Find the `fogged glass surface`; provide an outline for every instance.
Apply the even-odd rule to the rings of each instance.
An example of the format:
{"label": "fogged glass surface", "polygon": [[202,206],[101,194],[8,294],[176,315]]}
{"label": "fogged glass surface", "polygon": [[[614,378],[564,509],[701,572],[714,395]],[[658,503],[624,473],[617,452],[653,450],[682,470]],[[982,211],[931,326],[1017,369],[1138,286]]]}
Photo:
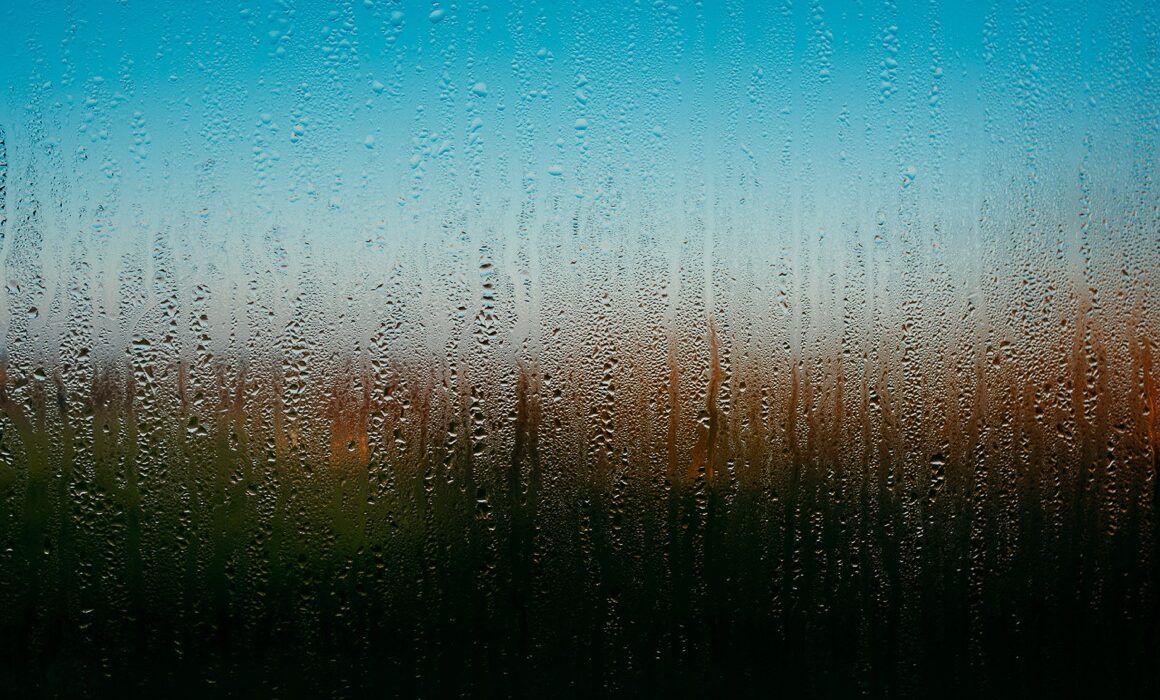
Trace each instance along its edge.
{"label": "fogged glass surface", "polygon": [[765,2],[294,2],[0,2],[0,678],[13,697],[123,693],[315,697],[619,695],[964,696],[1158,690],[1157,452],[1160,226],[1157,190],[1159,9],[1153,2],[777,1]]}

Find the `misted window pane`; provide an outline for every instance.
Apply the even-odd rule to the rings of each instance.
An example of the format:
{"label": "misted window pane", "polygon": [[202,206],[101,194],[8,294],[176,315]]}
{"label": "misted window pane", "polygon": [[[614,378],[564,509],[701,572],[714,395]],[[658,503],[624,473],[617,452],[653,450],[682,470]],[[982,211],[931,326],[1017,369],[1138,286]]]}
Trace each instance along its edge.
{"label": "misted window pane", "polygon": [[7,697],[149,696],[330,697],[732,697],[1148,696],[1160,690],[1157,494],[1160,310],[1160,6],[1150,1],[789,0],[706,2],[440,0],[0,2],[0,695]]}

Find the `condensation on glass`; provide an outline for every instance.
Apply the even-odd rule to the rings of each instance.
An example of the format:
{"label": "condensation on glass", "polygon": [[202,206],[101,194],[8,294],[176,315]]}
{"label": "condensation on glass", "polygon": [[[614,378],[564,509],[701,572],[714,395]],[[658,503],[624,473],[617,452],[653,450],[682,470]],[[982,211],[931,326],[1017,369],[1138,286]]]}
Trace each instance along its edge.
{"label": "condensation on glass", "polygon": [[813,695],[923,696],[1157,686],[1157,493],[1160,218],[1156,185],[1160,12],[1152,2],[526,2],[8,2],[0,8],[0,300],[0,673],[29,694],[97,695],[118,688],[318,695],[767,692]]}

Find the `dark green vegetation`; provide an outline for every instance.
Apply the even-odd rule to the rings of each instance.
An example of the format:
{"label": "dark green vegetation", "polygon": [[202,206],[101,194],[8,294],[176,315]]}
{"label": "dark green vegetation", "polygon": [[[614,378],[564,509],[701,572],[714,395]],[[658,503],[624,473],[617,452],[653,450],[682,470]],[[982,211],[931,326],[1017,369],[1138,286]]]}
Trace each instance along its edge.
{"label": "dark green vegetation", "polygon": [[157,431],[155,443],[140,438],[132,411],[115,410],[116,391],[78,416],[75,431],[46,433],[9,401],[4,425],[0,501],[0,670],[9,697],[159,696],[326,697],[693,695],[791,697],[1071,696],[1125,690],[1123,697],[1150,697],[1157,688],[1156,529],[1134,504],[1155,494],[1116,495],[1107,476],[1055,460],[1067,488],[1048,494],[1035,473],[1007,483],[996,476],[1017,468],[1014,456],[993,453],[970,467],[940,454],[922,466],[893,461],[889,451],[864,460],[827,461],[803,445],[794,462],[778,462],[744,446],[721,455],[715,473],[656,470],[627,450],[566,457],[558,433],[545,440],[532,396],[522,391],[503,460],[482,441],[468,448],[407,447],[374,437],[332,441],[332,453],[311,463],[265,454],[224,413],[206,430]]}

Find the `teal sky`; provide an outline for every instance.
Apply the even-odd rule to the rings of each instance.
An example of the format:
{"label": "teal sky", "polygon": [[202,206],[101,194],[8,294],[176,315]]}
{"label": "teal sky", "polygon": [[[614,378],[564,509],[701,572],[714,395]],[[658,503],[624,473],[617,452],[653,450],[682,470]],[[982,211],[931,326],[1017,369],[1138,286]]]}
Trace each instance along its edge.
{"label": "teal sky", "polygon": [[304,217],[331,217],[330,236],[388,218],[436,220],[458,203],[501,228],[520,202],[551,198],[580,206],[630,203],[663,220],[675,200],[692,210],[709,202],[735,202],[742,219],[758,224],[779,216],[791,226],[834,236],[864,235],[883,215],[893,218],[908,197],[944,223],[944,236],[966,236],[984,201],[1018,187],[1056,207],[1074,208],[1081,169],[1108,191],[1128,189],[1137,176],[1125,163],[1147,170],[1155,152],[1157,11],[1150,3],[784,2],[413,3],[409,2],[126,2],[3,3],[7,56],[0,63],[0,121],[8,131],[11,171],[33,166],[60,171],[57,182],[39,178],[30,188],[68,185],[76,203],[100,201],[114,218],[136,207],[144,217],[197,216],[212,196],[211,216],[245,219],[239,228],[300,227]]}

